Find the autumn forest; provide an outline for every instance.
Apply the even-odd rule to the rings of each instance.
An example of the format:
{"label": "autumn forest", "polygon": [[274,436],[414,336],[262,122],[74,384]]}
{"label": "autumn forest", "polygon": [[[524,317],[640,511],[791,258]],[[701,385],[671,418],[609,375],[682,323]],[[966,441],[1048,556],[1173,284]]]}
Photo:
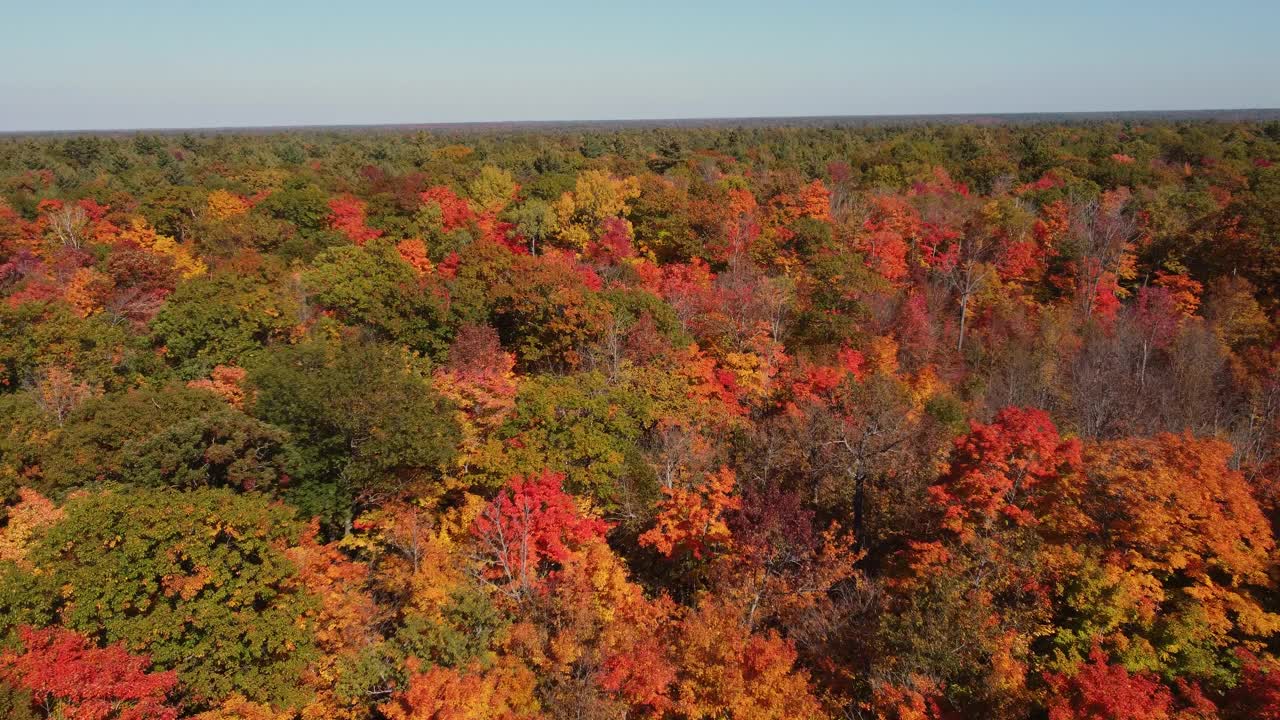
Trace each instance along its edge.
{"label": "autumn forest", "polygon": [[0,136],[0,716],[17,720],[788,720],[1280,720],[1280,120],[1140,118],[1089,121],[749,124],[138,133]]}

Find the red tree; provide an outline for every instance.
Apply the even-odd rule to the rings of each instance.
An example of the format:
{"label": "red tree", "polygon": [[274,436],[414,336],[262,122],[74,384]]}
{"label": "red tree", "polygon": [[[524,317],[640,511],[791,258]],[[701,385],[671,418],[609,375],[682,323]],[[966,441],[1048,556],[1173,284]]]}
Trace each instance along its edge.
{"label": "red tree", "polygon": [[603,540],[608,527],[603,520],[583,515],[570,495],[562,490],[563,474],[545,471],[538,477],[515,476],[472,524],[471,533],[478,541],[489,578],[501,582],[509,593],[517,596],[526,593],[537,584],[539,574],[550,564],[562,564],[584,543]]}
{"label": "red tree", "polygon": [[1163,720],[1174,717],[1172,693],[1154,677],[1143,674],[1131,674],[1122,666],[1108,664],[1105,654],[1096,648],[1090,655],[1091,662],[1085,665],[1074,676],[1048,675],[1046,679],[1054,695],[1049,705],[1049,720]]}
{"label": "red tree", "polygon": [[19,630],[22,652],[9,651],[0,656],[0,678],[31,693],[33,701],[45,710],[48,716],[69,720],[177,720],[177,709],[167,704],[166,698],[178,682],[174,671],[157,673],[147,672],[151,661],[145,656],[130,655],[120,644],[103,648],[92,647],[83,635],[61,628],[36,629],[24,626]]}

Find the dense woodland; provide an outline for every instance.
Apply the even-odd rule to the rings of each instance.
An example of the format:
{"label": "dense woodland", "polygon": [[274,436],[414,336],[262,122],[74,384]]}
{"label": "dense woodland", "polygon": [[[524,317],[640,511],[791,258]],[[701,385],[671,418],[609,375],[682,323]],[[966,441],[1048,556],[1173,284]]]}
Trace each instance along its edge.
{"label": "dense woodland", "polygon": [[940,720],[944,718],[1280,719],[1280,129],[1280,122],[1129,121],[1050,124],[575,129],[491,132],[299,132],[0,138],[0,715],[17,720],[515,720],[587,718]]}

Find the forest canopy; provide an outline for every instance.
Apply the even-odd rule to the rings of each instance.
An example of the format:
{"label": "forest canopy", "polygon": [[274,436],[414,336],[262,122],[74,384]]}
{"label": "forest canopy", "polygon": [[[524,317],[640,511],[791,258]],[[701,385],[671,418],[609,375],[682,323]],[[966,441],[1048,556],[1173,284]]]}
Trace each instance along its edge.
{"label": "forest canopy", "polygon": [[861,719],[1238,720],[1280,717],[1280,121],[1142,118],[1027,124],[768,124],[480,130],[121,134],[0,138],[0,715],[68,720],[224,720]]}

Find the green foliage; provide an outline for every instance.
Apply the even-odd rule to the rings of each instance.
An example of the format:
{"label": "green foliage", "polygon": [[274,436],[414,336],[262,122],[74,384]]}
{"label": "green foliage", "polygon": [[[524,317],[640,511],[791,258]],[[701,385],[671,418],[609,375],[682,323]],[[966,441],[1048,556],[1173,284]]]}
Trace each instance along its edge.
{"label": "green foliage", "polygon": [[659,297],[647,291],[635,289],[605,290],[602,294],[609,303],[613,317],[621,331],[631,330],[641,318],[646,316],[653,322],[655,330],[676,347],[683,347],[692,341],[681,325],[678,317],[671,305]]}
{"label": "green foliage", "polygon": [[414,614],[408,616],[393,640],[403,657],[413,657],[447,667],[464,667],[472,660],[481,659],[490,651],[492,642],[510,622],[500,614],[488,596],[474,588],[465,588],[456,592],[444,608],[439,619],[429,618]]}
{"label": "green foliage", "polygon": [[[260,495],[238,495],[226,489],[204,489],[187,492],[145,489],[119,489],[80,497],[66,505],[66,518],[48,530],[31,551],[32,574],[10,572],[4,579],[4,597],[16,592],[25,597],[27,606],[50,610],[65,625],[104,643],[122,642],[133,651],[149,654],[156,668],[177,670],[190,701],[198,706],[236,692],[258,701],[294,705],[306,698],[296,681],[314,652],[309,628],[300,618],[315,601],[296,586],[282,548],[296,541],[300,530],[287,507],[270,503]],[[6,628],[24,619],[9,606],[3,618]]]}
{"label": "green foliage", "polygon": [[573,367],[577,365],[584,345],[594,339],[607,324],[611,308],[607,301],[591,289],[585,275],[568,261],[551,263],[540,262],[529,256],[516,257],[510,277],[490,291],[494,299],[493,322],[505,345],[513,349],[522,363],[534,367]]}
{"label": "green foliage", "polygon": [[126,387],[134,377],[145,372],[155,372],[154,360],[143,349],[140,338],[129,332],[127,325],[115,323],[105,312],[81,319],[66,304],[51,302],[26,302],[15,307],[0,303],[0,392],[13,392],[38,380],[42,370],[52,363],[71,369],[80,381],[92,386],[108,390]]}
{"label": "green foliage", "polygon": [[275,346],[250,368],[250,383],[257,397],[251,414],[291,433],[298,451],[299,496],[294,497],[306,515],[321,514],[327,521],[341,525],[352,518],[352,502],[365,502],[392,492],[412,482],[435,477],[453,456],[459,433],[450,405],[432,389],[425,363],[392,347],[352,337],[329,341],[316,339],[294,346]]}
{"label": "green foliage", "polygon": [[500,437],[507,439],[504,454],[492,467],[484,468],[496,484],[511,475],[537,473],[543,468],[556,468],[566,474],[566,488],[590,496],[607,508],[615,506],[624,490],[642,492],[654,482],[652,472],[641,460],[639,444],[644,434],[654,421],[655,403],[635,385],[619,382],[600,372],[593,371],[560,377],[544,376],[525,383],[517,394],[515,414],[499,432]]}
{"label": "green foliage", "polygon": [[160,465],[139,467],[150,453],[160,453],[154,459],[159,461],[162,447],[170,446],[178,440],[171,431],[185,424],[191,429],[193,420],[222,410],[226,404],[221,398],[207,391],[193,389],[175,383],[158,387],[148,387],[107,395],[89,401],[72,413],[62,431],[54,435],[41,469],[42,482],[35,484],[41,491],[57,495],[102,482],[129,482],[134,471],[140,472],[142,477],[158,481],[167,474]]}
{"label": "green foliage", "polygon": [[375,241],[364,247],[344,246],[327,250],[317,257],[312,268],[303,274],[304,285],[320,305],[335,312],[345,322],[366,327],[376,332],[379,339],[392,341],[437,358],[447,349],[454,329],[445,310],[445,294],[441,288],[422,281],[411,267],[401,259],[392,244]]}
{"label": "green foliage", "polygon": [[313,233],[327,229],[330,215],[328,196],[323,190],[313,185],[300,185],[280,190],[271,194],[254,209],[291,224],[304,234]]}
{"label": "green foliage", "polygon": [[191,489],[218,487],[247,490],[278,491],[289,485],[290,475],[297,460],[286,433],[228,406],[220,406],[161,427],[152,435],[134,440],[123,448],[123,479],[130,483],[145,486]]}
{"label": "green foliage", "polygon": [[38,716],[32,708],[32,699],[29,691],[15,687],[4,681],[0,681],[0,717],[4,717],[10,720],[38,720]]}
{"label": "green foliage", "polygon": [[182,378],[189,379],[205,376],[217,365],[243,365],[271,341],[285,338],[301,316],[298,300],[280,281],[229,270],[192,280],[180,286],[151,323],[152,339]]}

